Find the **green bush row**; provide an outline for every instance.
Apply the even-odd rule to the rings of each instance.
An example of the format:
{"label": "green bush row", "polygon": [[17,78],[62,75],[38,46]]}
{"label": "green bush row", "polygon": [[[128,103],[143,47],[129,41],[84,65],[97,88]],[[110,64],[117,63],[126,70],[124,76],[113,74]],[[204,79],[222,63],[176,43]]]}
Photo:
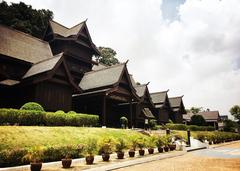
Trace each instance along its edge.
{"label": "green bush row", "polygon": [[214,143],[214,144],[218,143],[227,142],[231,141],[240,140],[240,134],[227,132],[199,132],[195,135],[194,136],[195,138],[203,142],[204,140],[208,140],[210,143]]}
{"label": "green bush row", "polygon": [[199,126],[193,125],[177,124],[173,124],[169,123],[164,126],[162,127],[167,128],[168,128],[172,130],[186,130],[190,129],[192,131],[213,131],[215,130],[214,127],[210,126]]}
{"label": "green bush row", "polygon": [[80,114],[68,113],[70,114],[61,113],[45,112],[41,111],[29,110],[6,109],[0,109],[0,125],[8,124],[12,125],[16,124],[21,125],[32,126],[36,125],[57,126],[96,126],[98,125],[99,117],[96,115]]}

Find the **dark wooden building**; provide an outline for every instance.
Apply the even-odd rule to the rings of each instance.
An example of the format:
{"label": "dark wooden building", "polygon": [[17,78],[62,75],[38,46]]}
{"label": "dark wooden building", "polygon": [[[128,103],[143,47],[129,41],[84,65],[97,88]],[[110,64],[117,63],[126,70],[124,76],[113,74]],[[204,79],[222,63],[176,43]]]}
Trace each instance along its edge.
{"label": "dark wooden building", "polygon": [[154,105],[151,99],[150,94],[148,88],[148,84],[150,83],[144,84],[136,84],[135,80],[134,80],[132,75],[130,75],[131,80],[133,85],[140,100],[136,102],[133,104],[133,108],[135,113],[135,127],[142,128],[143,128],[148,124],[151,119],[155,119],[155,117],[152,113],[153,108],[154,110]]}
{"label": "dark wooden building", "polygon": [[94,44],[93,44],[86,25],[85,21],[71,28],[65,27],[53,21],[50,21],[43,40],[38,39],[34,37],[16,30],[0,25],[0,103],[0,107],[7,107],[18,108],[27,102],[32,101],[40,103],[47,111],[63,110],[67,111],[71,110],[72,100],[72,94],[82,92],[78,85],[85,72],[91,71],[93,65],[92,56],[99,54]]}
{"label": "dark wooden building", "polygon": [[183,102],[182,97],[184,96],[181,96],[177,97],[170,97],[169,99],[170,105],[172,109],[172,113],[170,115],[170,119],[175,123],[183,123],[183,114],[186,114],[186,112]]}
{"label": "dark wooden building", "polygon": [[151,93],[150,95],[155,108],[154,107],[153,113],[156,119],[158,124],[164,124],[169,122],[170,116],[172,112],[168,96],[167,91],[168,93],[168,90],[166,91]]}
{"label": "dark wooden building", "polygon": [[[83,93],[73,95],[73,109],[78,112],[82,112],[86,113],[95,114],[100,116],[100,121],[102,126],[115,127],[120,127],[120,117],[124,116],[128,118],[129,122],[129,127],[134,126],[135,117],[132,104],[139,100],[139,99],[133,86],[130,79],[126,65],[126,63],[119,64],[109,67],[105,67],[101,65],[93,68],[93,71],[84,74],[79,86],[83,91]],[[131,105],[125,105],[129,103]]]}

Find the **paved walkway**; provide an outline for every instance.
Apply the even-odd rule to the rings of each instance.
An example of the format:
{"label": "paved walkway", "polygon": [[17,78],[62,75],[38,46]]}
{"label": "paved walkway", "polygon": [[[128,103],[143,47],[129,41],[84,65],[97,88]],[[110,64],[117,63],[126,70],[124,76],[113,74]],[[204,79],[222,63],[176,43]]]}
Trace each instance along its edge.
{"label": "paved walkway", "polygon": [[217,148],[213,148],[202,150],[191,152],[186,154],[186,155],[173,158],[156,161],[138,165],[128,167],[116,170],[117,171],[159,171],[157,170],[172,171],[180,170],[189,171],[240,171],[240,142],[237,143],[228,145]]}

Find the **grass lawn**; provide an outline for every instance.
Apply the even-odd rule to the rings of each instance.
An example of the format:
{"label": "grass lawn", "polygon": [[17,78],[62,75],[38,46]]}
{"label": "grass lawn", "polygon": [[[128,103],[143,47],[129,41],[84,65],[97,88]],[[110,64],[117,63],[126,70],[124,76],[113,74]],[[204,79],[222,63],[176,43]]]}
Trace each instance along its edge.
{"label": "grass lawn", "polygon": [[104,137],[110,137],[117,138],[121,137],[127,140],[137,136],[146,136],[135,131],[129,130],[120,129],[102,128],[77,127],[52,127],[30,126],[0,126],[0,150],[19,148],[30,148],[36,146],[43,146],[66,145],[75,145],[80,144],[85,142],[87,138],[93,137],[98,139]]}

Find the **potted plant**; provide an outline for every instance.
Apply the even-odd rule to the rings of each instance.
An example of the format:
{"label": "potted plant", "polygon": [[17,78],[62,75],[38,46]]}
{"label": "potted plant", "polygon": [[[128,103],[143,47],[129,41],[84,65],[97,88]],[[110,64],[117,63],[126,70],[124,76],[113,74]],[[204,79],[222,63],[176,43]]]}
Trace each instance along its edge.
{"label": "potted plant", "polygon": [[162,137],[160,136],[159,135],[156,141],[156,145],[158,149],[158,152],[161,153],[163,152],[164,141]]}
{"label": "potted plant", "polygon": [[135,152],[137,145],[137,139],[135,138],[134,137],[131,141],[129,153],[128,151],[129,155],[129,157],[134,157],[135,156]]}
{"label": "potted plant", "polygon": [[163,147],[165,152],[168,152],[169,151],[169,147],[170,141],[169,140],[169,136],[165,136],[164,135],[163,140],[164,147]]}
{"label": "potted plant", "polygon": [[38,147],[39,148],[34,148],[28,151],[28,153],[23,157],[23,161],[24,160],[30,161],[30,170],[33,171],[40,171],[42,167],[43,149],[42,151],[42,149]]}
{"label": "potted plant", "polygon": [[128,124],[128,119],[125,117],[121,117],[120,119],[121,127],[126,129]]}
{"label": "potted plant", "polygon": [[153,154],[154,152],[154,150],[156,142],[156,137],[152,136],[148,139],[147,145],[148,151],[149,154]]}
{"label": "potted plant", "polygon": [[65,168],[69,168],[71,167],[72,159],[72,153],[73,149],[72,146],[66,146],[66,147],[62,149],[62,154],[63,158],[61,159],[62,163],[62,167]]}
{"label": "potted plant", "polygon": [[83,149],[85,156],[86,164],[91,165],[89,164],[93,164],[94,160],[94,157],[97,152],[97,140],[95,139],[90,138],[86,141],[88,142],[84,145]]}
{"label": "potted plant", "polygon": [[114,146],[114,142],[113,139],[109,138],[104,138],[100,141],[99,146],[100,148],[99,152],[101,153],[103,161],[109,161],[110,155],[114,149],[113,150]]}
{"label": "potted plant", "polygon": [[140,156],[144,156],[145,152],[144,148],[146,144],[145,143],[145,139],[143,138],[139,138],[137,141],[137,146],[139,149],[139,154]]}
{"label": "potted plant", "polygon": [[127,148],[126,142],[123,140],[125,139],[119,138],[117,144],[116,142],[116,146],[115,146],[118,159],[123,159],[124,157],[124,151],[123,150]]}

